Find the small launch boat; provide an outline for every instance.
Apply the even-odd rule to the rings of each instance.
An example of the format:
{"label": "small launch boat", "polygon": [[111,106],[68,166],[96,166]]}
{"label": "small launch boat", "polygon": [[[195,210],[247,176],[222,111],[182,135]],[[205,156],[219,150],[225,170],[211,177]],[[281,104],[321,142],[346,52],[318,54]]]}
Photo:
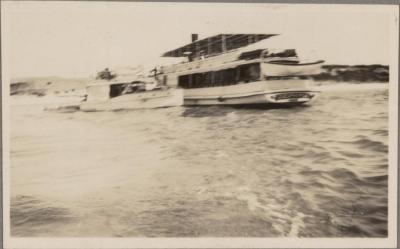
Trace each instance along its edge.
{"label": "small launch boat", "polygon": [[178,106],[183,105],[183,90],[171,88],[166,86],[151,82],[137,81],[128,82],[119,80],[112,80],[110,81],[105,81],[92,84],[87,86],[87,94],[85,99],[80,104],[80,110],[85,111],[108,111],[132,109],[157,108]]}

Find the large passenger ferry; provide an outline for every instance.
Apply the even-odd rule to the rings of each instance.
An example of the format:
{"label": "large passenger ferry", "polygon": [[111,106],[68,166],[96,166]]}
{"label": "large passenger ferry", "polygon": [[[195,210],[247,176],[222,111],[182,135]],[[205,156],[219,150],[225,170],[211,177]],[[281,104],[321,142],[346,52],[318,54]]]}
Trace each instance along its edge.
{"label": "large passenger ferry", "polygon": [[278,49],[266,48],[248,49],[249,45],[274,36],[276,34],[222,34],[198,40],[197,35],[193,34],[191,43],[163,54],[164,57],[187,57],[185,62],[161,67],[158,76],[171,86],[176,86],[184,89],[184,105],[295,105],[303,104],[315,98],[317,92],[310,90],[308,86],[310,76],[318,72],[323,61],[302,62],[294,49]]}

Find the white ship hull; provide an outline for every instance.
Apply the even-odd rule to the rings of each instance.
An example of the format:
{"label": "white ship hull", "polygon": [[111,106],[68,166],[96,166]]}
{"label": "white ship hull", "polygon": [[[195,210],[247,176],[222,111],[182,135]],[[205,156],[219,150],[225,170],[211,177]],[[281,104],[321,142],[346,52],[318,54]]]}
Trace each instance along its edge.
{"label": "white ship hull", "polygon": [[271,80],[269,81],[261,81],[249,83],[217,87],[212,87],[193,89],[185,89],[184,94],[184,105],[264,105],[300,105],[308,102],[316,98],[317,92],[310,90],[307,86],[308,81],[302,80]]}
{"label": "white ship hull", "polygon": [[80,104],[80,110],[85,111],[113,111],[117,110],[140,109],[155,108],[170,107],[179,106],[183,105],[183,89],[169,89],[167,90],[160,90],[148,91],[137,93],[123,95],[109,99],[105,100],[99,100],[85,101]]}

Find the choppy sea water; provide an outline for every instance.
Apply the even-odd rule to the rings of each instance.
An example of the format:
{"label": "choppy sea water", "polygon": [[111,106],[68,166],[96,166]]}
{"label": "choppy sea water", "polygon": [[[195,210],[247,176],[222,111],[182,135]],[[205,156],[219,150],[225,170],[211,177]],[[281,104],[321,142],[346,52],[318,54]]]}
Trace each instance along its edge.
{"label": "choppy sea water", "polygon": [[284,109],[238,109],[227,107],[181,107],[160,109],[110,112],[77,112],[67,113],[47,112],[37,105],[11,105],[11,236],[145,237],[280,237],[284,236],[307,237],[386,237],[388,213],[388,86],[383,84],[327,86],[319,98],[309,106]]}

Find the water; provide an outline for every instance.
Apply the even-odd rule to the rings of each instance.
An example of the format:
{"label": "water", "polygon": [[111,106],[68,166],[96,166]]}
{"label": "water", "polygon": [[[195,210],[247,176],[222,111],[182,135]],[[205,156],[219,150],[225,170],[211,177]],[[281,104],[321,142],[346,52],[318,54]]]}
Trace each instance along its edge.
{"label": "water", "polygon": [[388,85],[371,84],[325,87],[321,96],[311,106],[268,110],[221,107],[168,108],[164,109],[89,113],[77,112],[67,113],[45,112],[37,105],[12,105],[11,114],[11,236],[128,237],[326,237],[387,237],[388,175]]}

